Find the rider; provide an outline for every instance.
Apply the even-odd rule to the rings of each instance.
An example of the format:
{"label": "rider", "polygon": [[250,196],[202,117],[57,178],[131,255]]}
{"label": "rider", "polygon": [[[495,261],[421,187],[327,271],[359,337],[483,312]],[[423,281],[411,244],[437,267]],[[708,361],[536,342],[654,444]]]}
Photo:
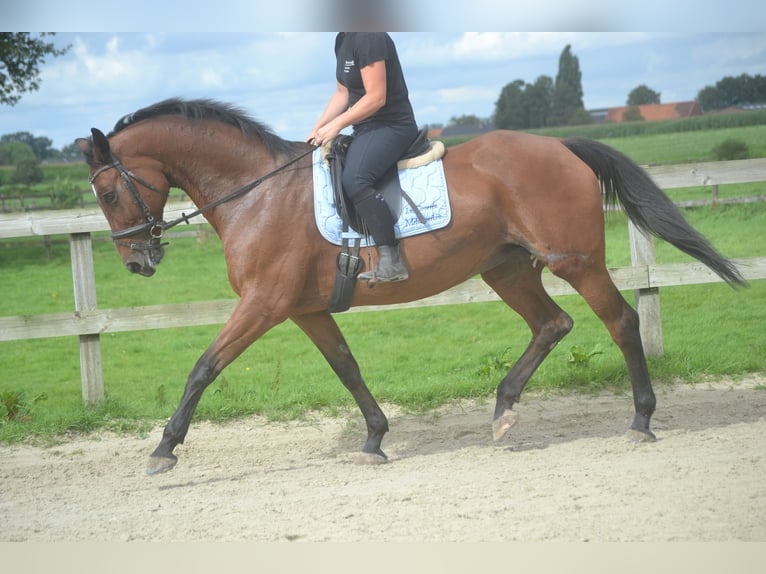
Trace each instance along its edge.
{"label": "rider", "polygon": [[398,55],[392,39],[387,33],[352,33],[338,33],[335,42],[336,66],[336,90],[306,140],[318,146],[332,140],[347,126],[353,126],[353,140],[348,150],[342,180],[343,188],[378,247],[379,260],[374,272],[361,273],[358,279],[377,282],[400,281],[408,278],[408,271],[400,255],[392,214],[383,198],[373,186],[401,157],[415,139],[418,131]]}

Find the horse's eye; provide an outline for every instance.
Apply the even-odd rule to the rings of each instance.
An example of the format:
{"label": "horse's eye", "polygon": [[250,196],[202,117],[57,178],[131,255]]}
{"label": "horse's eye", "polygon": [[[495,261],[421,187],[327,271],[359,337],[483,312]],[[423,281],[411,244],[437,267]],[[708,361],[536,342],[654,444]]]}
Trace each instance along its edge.
{"label": "horse's eye", "polygon": [[117,196],[116,191],[113,191],[106,193],[101,196],[101,200],[107,205],[112,205],[116,204],[117,200]]}

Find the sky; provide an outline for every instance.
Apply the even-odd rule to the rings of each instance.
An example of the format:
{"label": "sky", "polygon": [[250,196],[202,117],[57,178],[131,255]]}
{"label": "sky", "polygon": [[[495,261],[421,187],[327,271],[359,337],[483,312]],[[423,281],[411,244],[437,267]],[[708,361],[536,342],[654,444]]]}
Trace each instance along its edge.
{"label": "sky", "polygon": [[[53,2],[43,19],[32,14],[0,13],[5,30],[61,30],[52,39],[58,47],[72,45],[65,57],[49,58],[41,68],[41,88],[25,94],[16,106],[0,106],[0,135],[24,130],[51,139],[58,150],[87,134],[93,126],[107,132],[124,115],[168,97],[213,98],[237,105],[287,139],[304,140],[334,89],[334,32],[278,32],[267,29],[291,24],[274,18],[260,21],[262,31],[252,31],[210,20],[200,14],[181,27],[176,20],[154,18],[152,27],[165,27],[166,32],[130,31],[141,27],[115,13],[110,21],[115,32],[97,31],[109,22],[89,22],[56,18]],[[567,44],[579,60],[586,109],[623,105],[630,90],[643,83],[661,94],[661,102],[693,100],[699,90],[727,76],[766,73],[766,32],[753,30],[738,22],[727,27],[691,22],[690,29],[638,32],[613,19],[606,22],[593,16],[584,20],[547,20],[549,32],[391,32],[401,60],[418,124],[447,124],[452,117],[470,114],[489,119],[503,86],[517,79],[532,83],[540,74],[555,78],[560,54]],[[498,3],[496,15],[506,17],[511,2]],[[133,0],[133,18],[141,14],[142,0]],[[517,29],[541,23],[516,18]],[[292,20],[292,30],[306,28],[308,22]],[[72,19],[80,0],[74,0],[66,17]],[[585,5],[604,8],[599,0],[586,0]],[[34,9],[39,0],[27,0],[24,5]],[[473,5],[492,4],[492,0],[474,0]],[[330,27],[326,17],[312,22]],[[414,22],[397,21],[401,30]],[[231,2],[219,0],[217,6]],[[282,0],[289,5],[297,0]]]}

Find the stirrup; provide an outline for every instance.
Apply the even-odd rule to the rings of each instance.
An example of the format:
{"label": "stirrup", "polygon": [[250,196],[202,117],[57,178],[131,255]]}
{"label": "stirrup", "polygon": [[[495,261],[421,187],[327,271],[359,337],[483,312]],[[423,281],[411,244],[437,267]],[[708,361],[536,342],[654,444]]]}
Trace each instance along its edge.
{"label": "stirrup", "polygon": [[365,281],[372,285],[373,284],[382,283],[397,282],[407,280],[409,276],[407,271],[396,274],[392,276],[385,277],[378,275],[377,270],[372,272],[364,272],[357,277],[361,281]]}

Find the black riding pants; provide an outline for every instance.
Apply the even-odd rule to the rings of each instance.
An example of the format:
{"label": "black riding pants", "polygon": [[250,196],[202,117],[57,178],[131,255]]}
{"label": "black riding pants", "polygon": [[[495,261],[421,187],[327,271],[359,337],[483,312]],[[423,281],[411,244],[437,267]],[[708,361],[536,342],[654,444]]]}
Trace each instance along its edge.
{"label": "black riding pants", "polygon": [[401,125],[370,125],[354,131],[354,137],[347,153],[342,179],[344,191],[352,202],[357,212],[365,222],[377,245],[396,245],[393,228],[394,221],[386,204],[375,188],[375,183],[390,169],[395,168],[396,162],[402,157],[418,134],[416,123]]}

